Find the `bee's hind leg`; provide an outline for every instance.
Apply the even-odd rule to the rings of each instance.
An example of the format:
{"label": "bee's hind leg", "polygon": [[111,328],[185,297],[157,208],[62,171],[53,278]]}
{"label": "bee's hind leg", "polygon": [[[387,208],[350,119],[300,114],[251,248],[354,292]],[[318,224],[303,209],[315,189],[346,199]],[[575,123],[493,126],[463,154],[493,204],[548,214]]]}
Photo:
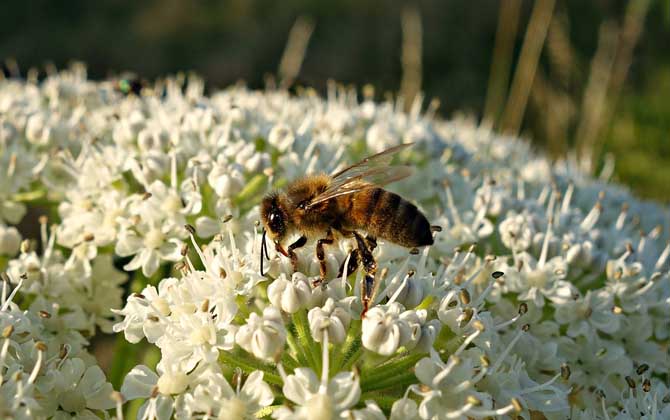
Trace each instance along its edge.
{"label": "bee's hind leg", "polygon": [[360,258],[366,273],[361,285],[361,298],[363,306],[363,310],[361,316],[364,317],[375,294],[378,286],[375,275],[376,275],[377,266],[368,243],[374,248],[376,245],[374,238],[368,237],[367,241],[358,233],[354,231],[353,233],[358,245],[358,250],[360,253]]}
{"label": "bee's hind leg", "polygon": [[346,271],[348,276],[355,271],[358,267],[360,263],[360,253],[358,249],[354,249],[350,251],[348,258],[348,264],[346,258],[342,263],[338,271],[337,277],[340,278],[344,275],[345,267],[346,263]]}
{"label": "bee's hind leg", "polygon": [[326,234],[326,238],[321,239],[317,240],[316,247],[316,255],[320,265],[320,283],[326,282],[327,268],[325,257],[324,245],[331,245],[334,241],[332,230],[329,229]]}

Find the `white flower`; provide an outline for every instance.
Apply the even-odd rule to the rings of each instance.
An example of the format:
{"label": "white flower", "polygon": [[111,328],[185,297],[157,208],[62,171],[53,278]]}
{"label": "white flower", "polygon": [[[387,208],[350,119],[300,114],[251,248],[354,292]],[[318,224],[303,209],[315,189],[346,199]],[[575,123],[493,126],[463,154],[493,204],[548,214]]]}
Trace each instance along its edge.
{"label": "white flower", "polygon": [[328,331],[328,335],[330,343],[339,344],[343,343],[347,335],[351,318],[348,311],[340,307],[336,306],[335,302],[332,298],[328,298],[323,306],[312,308],[308,313],[308,319],[310,327],[310,331],[312,336],[316,342],[323,342],[324,329]]}
{"label": "white flower", "polygon": [[257,418],[253,415],[262,408],[270,405],[274,400],[271,388],[263,379],[263,373],[258,371],[252,372],[241,387],[235,391],[220,372],[210,371],[201,375],[199,382],[184,398],[184,407],[179,410],[180,416],[187,418],[193,418],[197,412],[220,419],[238,419],[243,420]]}
{"label": "white flower", "polygon": [[531,245],[533,236],[535,231],[531,217],[527,214],[519,214],[511,213],[500,223],[499,228],[501,239],[504,245],[515,252],[524,251]]}
{"label": "white flower", "polygon": [[106,382],[105,375],[98,366],[92,366],[86,367],[84,362],[78,358],[65,360],[59,369],[49,372],[48,383],[44,383],[41,387],[42,391],[55,398],[60,409],[69,413],[77,413],[77,415],[92,415],[91,409],[96,410],[113,408],[115,404],[111,398],[113,389],[110,383]]}
{"label": "white flower", "polygon": [[307,419],[322,420],[336,418],[347,419],[349,410],[358,402],[361,393],[358,379],[353,372],[340,372],[327,382],[325,389],[314,372],[307,368],[299,368],[284,380],[283,392],[287,399],[296,404],[295,409],[282,408],[275,411],[273,417],[280,420],[296,419],[295,420]]}
{"label": "white flower", "polygon": [[289,281],[285,274],[283,273],[269,285],[267,291],[270,302],[277,308],[285,312],[292,314],[305,307],[311,308],[313,299],[312,294],[312,288],[307,277],[301,273],[294,273]]}
{"label": "white flower", "polygon": [[238,345],[258,358],[269,360],[274,360],[283,350],[286,340],[286,330],[279,310],[273,307],[268,307],[263,310],[262,317],[253,312],[248,319],[246,324],[240,327],[235,336],[235,340]]}
{"label": "white flower", "polygon": [[404,308],[398,303],[391,303],[393,304],[382,306],[377,306],[369,310],[363,319],[362,328],[362,343],[365,348],[382,355],[388,356],[394,354],[400,346],[405,345],[410,342],[414,334],[420,334],[420,329],[412,331],[412,327],[409,324],[401,315],[402,314],[406,316],[413,311],[404,312]]}

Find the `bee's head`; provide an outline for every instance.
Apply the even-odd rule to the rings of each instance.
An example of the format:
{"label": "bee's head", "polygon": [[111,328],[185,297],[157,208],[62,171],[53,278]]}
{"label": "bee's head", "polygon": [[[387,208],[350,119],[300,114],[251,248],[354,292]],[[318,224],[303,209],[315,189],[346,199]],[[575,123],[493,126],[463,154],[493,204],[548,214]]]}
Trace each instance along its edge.
{"label": "bee's head", "polygon": [[289,221],[284,198],[278,194],[274,193],[266,196],[261,203],[261,218],[263,225],[271,239],[277,242],[282,240],[285,236],[287,234]]}

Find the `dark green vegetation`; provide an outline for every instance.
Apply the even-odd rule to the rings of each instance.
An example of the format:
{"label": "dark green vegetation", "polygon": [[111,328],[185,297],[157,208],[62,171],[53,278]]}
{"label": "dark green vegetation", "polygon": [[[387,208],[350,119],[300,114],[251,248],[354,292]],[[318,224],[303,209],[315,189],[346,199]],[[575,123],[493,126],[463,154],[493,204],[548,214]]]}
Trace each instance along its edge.
{"label": "dark green vegetation", "polygon": [[[276,2],[255,0],[205,1],[154,0],[141,2],[120,0],[54,2],[46,0],[4,3],[0,21],[0,59],[15,57],[24,76],[29,67],[43,68],[47,60],[62,68],[73,58],[85,62],[93,79],[128,70],[148,79],[187,69],[203,75],[210,89],[245,80],[251,88],[263,87],[266,74],[276,74],[290,31],[299,16],[309,17],[314,26],[297,80],[298,84],[314,86],[323,93],[330,78],[346,84],[374,84],[378,98],[401,89],[411,96],[417,85],[431,98],[440,98],[442,115],[448,117],[457,111],[492,121],[497,129],[523,134],[558,158],[571,149],[593,152],[596,173],[608,152],[616,159],[615,178],[631,186],[639,195],[666,202],[670,201],[670,99],[670,2],[663,0],[601,1],[506,1],[480,0],[472,2],[418,1],[407,7],[407,2],[366,0],[331,2],[291,0]],[[536,54],[523,42],[529,29],[538,50]],[[408,58],[401,60],[403,42],[411,46]],[[412,64],[412,51],[420,58],[418,67]],[[413,26],[412,16],[419,16],[419,27]],[[419,46],[412,42],[412,32],[419,41]],[[520,74],[517,86],[513,85],[516,74]],[[401,25],[404,10],[406,26]]]}

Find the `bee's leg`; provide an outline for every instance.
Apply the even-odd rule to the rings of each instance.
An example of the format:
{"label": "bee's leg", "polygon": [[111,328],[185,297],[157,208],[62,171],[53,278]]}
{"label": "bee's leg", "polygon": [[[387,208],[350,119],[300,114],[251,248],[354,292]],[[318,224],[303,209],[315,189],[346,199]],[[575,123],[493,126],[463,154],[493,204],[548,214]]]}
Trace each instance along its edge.
{"label": "bee's leg", "polygon": [[[360,253],[358,249],[353,249],[349,254],[349,259],[346,270],[347,270],[347,275],[349,275],[355,271],[358,267],[360,263]],[[345,264],[347,261],[346,259],[342,263],[338,271],[338,278],[342,277],[344,273]]]}
{"label": "bee's leg", "polygon": [[361,298],[363,305],[363,310],[361,316],[364,317],[369,307],[370,302],[373,298],[377,288],[377,284],[375,276],[377,267],[376,262],[366,242],[362,236],[356,232],[354,232],[361,258],[362,263],[366,273],[362,281],[361,288]]}
{"label": "bee's leg", "polygon": [[325,238],[317,240],[316,247],[316,255],[320,265],[320,272],[321,282],[326,281],[327,269],[325,258],[324,245],[329,245],[334,242],[332,230],[329,229]]}
{"label": "bee's leg", "polygon": [[376,238],[370,235],[367,235],[366,238],[365,238],[368,245],[370,251],[372,251],[377,247],[377,243]]}
{"label": "bee's leg", "polygon": [[287,254],[291,261],[294,272],[297,272],[297,262],[298,264],[297,256],[294,251],[296,249],[304,246],[308,239],[304,236],[303,235],[292,244],[288,248]]}

